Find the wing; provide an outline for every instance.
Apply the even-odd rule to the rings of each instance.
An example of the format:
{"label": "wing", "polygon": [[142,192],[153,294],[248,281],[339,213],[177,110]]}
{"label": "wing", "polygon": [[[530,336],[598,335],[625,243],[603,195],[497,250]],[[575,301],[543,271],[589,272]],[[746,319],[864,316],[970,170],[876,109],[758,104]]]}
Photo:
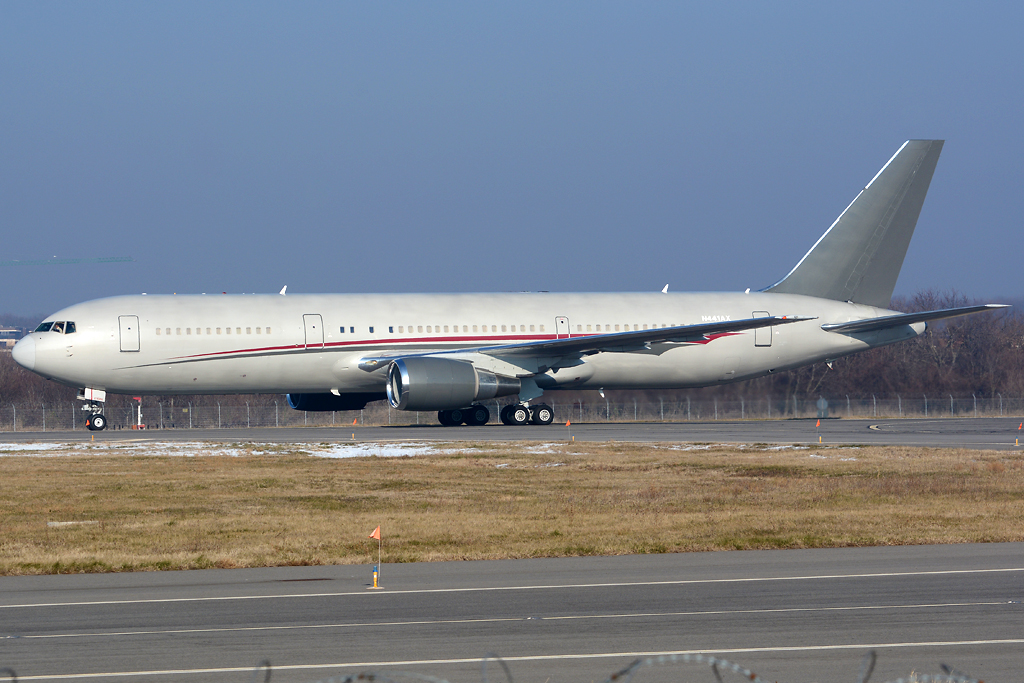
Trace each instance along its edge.
{"label": "wing", "polygon": [[986,311],[996,310],[1009,307],[1008,305],[992,304],[980,305],[879,317],[843,323],[831,323],[821,325],[821,329],[831,332],[846,333],[873,331],[921,322],[951,318]]}
{"label": "wing", "polygon": [[591,334],[547,340],[509,344],[442,350],[405,351],[399,350],[365,356],[359,360],[358,366],[364,370],[371,371],[384,366],[393,359],[418,356],[463,355],[480,354],[493,357],[510,358],[540,358],[549,359],[571,357],[577,358],[598,353],[625,353],[646,350],[656,343],[706,343],[716,338],[747,330],[795,323],[816,319],[812,317],[782,316],[768,316],[746,319],[603,334]]}

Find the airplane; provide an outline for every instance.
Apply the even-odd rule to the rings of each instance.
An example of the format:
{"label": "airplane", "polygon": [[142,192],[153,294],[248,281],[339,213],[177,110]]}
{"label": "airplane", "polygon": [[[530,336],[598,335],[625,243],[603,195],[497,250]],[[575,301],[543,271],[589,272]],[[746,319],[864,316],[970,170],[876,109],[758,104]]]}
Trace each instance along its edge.
{"label": "airplane", "polygon": [[906,141],[785,277],[761,291],[700,293],[609,293],[353,294],[288,295],[285,287],[278,295],[120,295],[74,305],[56,312],[15,345],[12,356],[22,366],[46,378],[78,389],[90,430],[102,430],[108,422],[101,411],[107,392],[136,395],[284,393],[293,409],[315,411],[356,410],[383,398],[398,410],[435,411],[442,426],[483,425],[492,417],[483,400],[516,396],[498,415],[505,425],[550,424],[555,417],[551,407],[538,401],[545,392],[572,389],[669,389],[694,388],[751,379],[914,338],[924,332],[928,322],[1005,307],[989,304],[905,314],[887,309],[943,145],[943,140]]}

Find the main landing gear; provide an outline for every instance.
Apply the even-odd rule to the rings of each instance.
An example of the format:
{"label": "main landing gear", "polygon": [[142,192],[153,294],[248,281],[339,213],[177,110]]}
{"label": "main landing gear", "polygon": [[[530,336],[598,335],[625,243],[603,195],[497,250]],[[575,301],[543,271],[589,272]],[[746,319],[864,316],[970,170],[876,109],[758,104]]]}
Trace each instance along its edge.
{"label": "main landing gear", "polygon": [[465,424],[469,426],[481,426],[488,423],[490,416],[490,412],[486,407],[480,404],[476,404],[466,409],[442,410],[438,412],[438,419],[441,424],[445,426],[456,426],[461,424]]}
{"label": "main landing gear", "polygon": [[544,403],[531,406],[524,404],[514,404],[503,407],[500,413],[500,418],[503,424],[511,426],[519,426],[531,423],[535,425],[550,425],[554,417],[552,408]]}

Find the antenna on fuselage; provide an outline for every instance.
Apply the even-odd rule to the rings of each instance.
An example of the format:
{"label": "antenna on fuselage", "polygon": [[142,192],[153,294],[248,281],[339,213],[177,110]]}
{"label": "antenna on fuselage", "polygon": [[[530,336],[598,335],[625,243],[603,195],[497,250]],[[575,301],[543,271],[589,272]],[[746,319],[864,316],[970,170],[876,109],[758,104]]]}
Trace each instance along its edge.
{"label": "antenna on fuselage", "polygon": [[661,291],[663,293],[668,293],[669,285],[667,283]]}
{"label": "antenna on fuselage", "polygon": [[283,296],[287,295],[286,294],[287,286],[286,284],[280,291],[279,294]]}

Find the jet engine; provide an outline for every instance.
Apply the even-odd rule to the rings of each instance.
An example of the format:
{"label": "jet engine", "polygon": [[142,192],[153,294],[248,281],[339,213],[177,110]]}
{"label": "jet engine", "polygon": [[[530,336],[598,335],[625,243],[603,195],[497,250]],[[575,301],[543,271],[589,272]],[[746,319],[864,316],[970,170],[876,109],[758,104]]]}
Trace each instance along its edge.
{"label": "jet engine", "polygon": [[445,410],[468,407],[476,401],[519,393],[521,389],[520,379],[501,376],[479,368],[468,362],[434,357],[411,357],[392,361],[388,369],[387,396],[392,407],[402,410]]}

